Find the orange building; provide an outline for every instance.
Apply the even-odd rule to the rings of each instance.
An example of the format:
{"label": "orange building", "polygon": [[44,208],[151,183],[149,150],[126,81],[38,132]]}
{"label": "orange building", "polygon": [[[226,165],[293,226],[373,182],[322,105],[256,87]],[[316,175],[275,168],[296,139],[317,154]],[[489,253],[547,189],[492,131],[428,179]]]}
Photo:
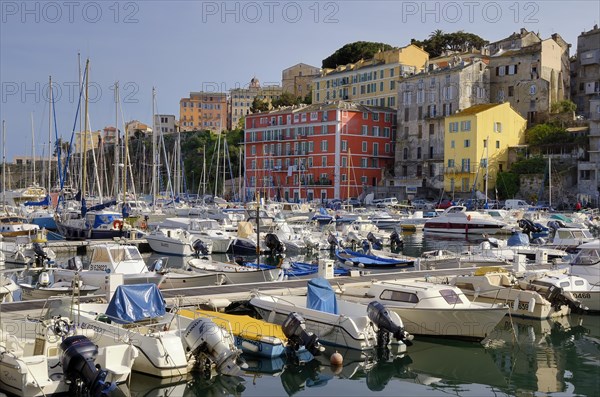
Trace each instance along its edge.
{"label": "orange building", "polygon": [[264,197],[294,201],[355,197],[361,194],[366,186],[379,184],[384,169],[393,167],[396,120],[395,111],[390,108],[361,105],[355,102],[339,101],[306,106],[290,107],[246,116],[245,141],[245,173],[246,199],[254,199],[257,191]]}
{"label": "orange building", "polygon": [[208,92],[191,92],[189,98],[182,98],[180,101],[180,131],[191,131],[210,130],[214,132],[219,132],[226,128],[227,118],[227,95],[224,93]]}

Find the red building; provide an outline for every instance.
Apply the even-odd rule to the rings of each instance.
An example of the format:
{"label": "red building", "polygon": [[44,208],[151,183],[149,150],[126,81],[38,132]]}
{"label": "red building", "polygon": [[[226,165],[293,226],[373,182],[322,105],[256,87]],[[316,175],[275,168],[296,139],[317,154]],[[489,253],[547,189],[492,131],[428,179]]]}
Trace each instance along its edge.
{"label": "red building", "polygon": [[362,193],[365,186],[378,184],[385,168],[393,169],[396,113],[392,108],[367,106],[352,102],[339,101],[329,103],[287,108],[249,115],[245,118],[245,171],[246,199],[254,199],[258,189],[263,197],[289,200],[306,200],[356,197]]}

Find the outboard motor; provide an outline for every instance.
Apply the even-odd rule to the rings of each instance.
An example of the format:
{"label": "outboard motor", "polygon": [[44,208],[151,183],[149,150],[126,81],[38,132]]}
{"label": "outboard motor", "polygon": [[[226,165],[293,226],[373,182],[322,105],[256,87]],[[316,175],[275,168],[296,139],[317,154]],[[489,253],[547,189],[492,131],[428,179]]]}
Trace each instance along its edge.
{"label": "outboard motor", "polygon": [[47,254],[44,250],[40,243],[36,242],[32,244],[32,246],[35,256],[35,262],[36,266],[42,266],[44,262],[44,260],[48,259],[48,255]]}
{"label": "outboard motor", "polygon": [[38,285],[41,287],[48,287],[50,284],[50,277],[48,273],[44,271],[45,272],[40,273],[38,281]]}
{"label": "outboard motor", "polygon": [[377,239],[373,234],[372,232],[369,232],[367,236],[367,240],[371,243],[372,247],[377,250],[381,250],[383,248],[383,244],[381,239]]}
{"label": "outboard motor", "polygon": [[580,301],[571,299],[569,296],[565,295],[563,289],[553,285],[546,291],[545,299],[549,301],[552,305],[556,311],[559,311],[561,306],[565,305],[569,307],[573,312],[579,313],[587,310]]}
{"label": "outboard motor", "polygon": [[209,374],[211,362],[215,363],[218,373],[233,376],[240,376],[242,372],[237,362],[237,360],[241,352],[235,346],[233,338],[230,333],[221,328],[208,318],[198,318],[189,324],[183,334],[183,342],[186,349],[196,360],[197,364],[204,365],[204,368]]}
{"label": "outboard motor", "polygon": [[81,271],[83,268],[83,264],[81,258],[77,256],[76,256],[69,259],[68,258],[67,265],[67,269],[70,270],[77,271]]}
{"label": "outboard motor", "polygon": [[302,316],[295,312],[291,312],[284,321],[282,325],[282,331],[288,339],[288,342],[291,347],[296,353],[302,345],[314,356],[321,354],[324,350],[323,346],[319,343],[318,338],[315,334],[307,332],[305,326],[305,321]]}
{"label": "outboard motor", "polygon": [[283,244],[278,237],[278,236],[272,233],[267,233],[265,236],[265,243],[273,255],[274,254],[282,253],[286,250]]}
{"label": "outboard motor", "polygon": [[159,259],[154,260],[152,264],[149,266],[149,270],[155,272],[160,273],[164,271],[165,271],[164,265],[163,258],[159,258]]}
{"label": "outboard motor", "polygon": [[412,340],[414,337],[404,330],[403,325],[398,323],[394,320],[392,318],[389,311],[384,305],[377,301],[373,301],[367,305],[367,312],[369,319],[378,327],[377,336],[377,343],[379,347],[385,347],[389,341],[389,334],[392,334],[395,339],[403,342],[408,346],[412,346]]}
{"label": "outboard motor", "polygon": [[559,223],[560,222],[553,220],[555,221],[549,221],[547,225],[550,231],[550,233],[549,233],[552,239],[553,239],[556,234],[556,231],[561,227]]}
{"label": "outboard motor", "polygon": [[205,243],[200,239],[198,239],[193,243],[192,247],[194,250],[194,254],[197,258],[201,255],[208,255],[209,253],[208,249]]}
{"label": "outboard motor", "polygon": [[370,242],[367,240],[363,240],[361,246],[362,244],[362,249],[363,253],[368,254],[370,252],[371,246]]}
{"label": "outboard motor", "polygon": [[398,249],[402,249],[403,247],[403,240],[400,234],[394,229],[391,233],[390,235],[390,239],[391,249],[393,250]]}
{"label": "outboard motor", "polygon": [[61,363],[66,379],[71,382],[71,386],[83,386],[88,391],[88,395],[96,397],[101,396],[108,396],[116,388],[116,384],[106,383],[107,372],[94,363],[98,353],[98,347],[86,337],[82,335],[75,335],[66,338],[60,345],[61,357]]}

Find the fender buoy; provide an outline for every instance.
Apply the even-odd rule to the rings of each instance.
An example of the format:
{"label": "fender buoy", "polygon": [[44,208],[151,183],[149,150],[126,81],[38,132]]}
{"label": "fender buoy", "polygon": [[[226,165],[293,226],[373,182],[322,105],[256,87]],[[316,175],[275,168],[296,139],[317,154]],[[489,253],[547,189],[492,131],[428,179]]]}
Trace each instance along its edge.
{"label": "fender buoy", "polygon": [[471,215],[468,215],[467,218],[468,221],[472,220],[471,219]]}
{"label": "fender buoy", "polygon": [[116,221],[115,219],[112,225],[113,225],[113,229],[121,229],[123,225],[123,223],[122,221],[117,219]]}

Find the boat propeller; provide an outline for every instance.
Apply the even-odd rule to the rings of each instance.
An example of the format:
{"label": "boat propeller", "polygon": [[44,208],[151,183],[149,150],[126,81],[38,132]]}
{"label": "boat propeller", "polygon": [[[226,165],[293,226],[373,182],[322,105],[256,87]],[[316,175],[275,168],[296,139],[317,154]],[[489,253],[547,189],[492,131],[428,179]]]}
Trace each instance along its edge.
{"label": "boat propeller", "polygon": [[319,342],[317,335],[310,332],[306,331],[305,322],[304,318],[299,314],[295,312],[291,312],[282,324],[282,330],[287,338],[290,346],[297,352],[302,345],[314,356],[320,355],[324,351],[324,347]]}
{"label": "boat propeller", "polygon": [[404,328],[398,316],[396,315],[400,323],[393,319],[392,315],[384,305],[377,301],[373,301],[367,305],[367,312],[369,319],[378,327],[378,342],[386,339],[388,333],[392,334],[395,339],[404,342],[407,346],[411,346],[414,336],[408,333]]}
{"label": "boat propeller", "polygon": [[61,357],[61,363],[66,379],[71,382],[72,386],[80,385],[86,388],[90,396],[98,397],[110,395],[112,391],[116,388],[116,384],[110,382],[106,382],[107,372],[94,363],[98,353],[98,347],[86,337],[82,335],[75,335],[66,338],[60,345]]}

